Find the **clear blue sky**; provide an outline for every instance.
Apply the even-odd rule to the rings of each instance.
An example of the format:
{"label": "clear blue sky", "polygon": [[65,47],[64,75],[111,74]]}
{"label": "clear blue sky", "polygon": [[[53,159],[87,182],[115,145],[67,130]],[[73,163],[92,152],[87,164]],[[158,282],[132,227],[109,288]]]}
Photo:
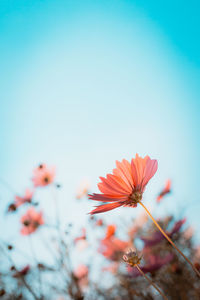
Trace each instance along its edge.
{"label": "clear blue sky", "polygon": [[[58,179],[63,185],[63,190],[60,194],[63,220],[80,220],[84,225],[86,212],[92,207],[92,203],[85,204],[74,213],[77,206],[73,199],[75,188],[82,177],[90,177],[95,192],[98,177],[113,169],[115,160],[125,158],[130,159],[137,152],[142,155],[148,154],[159,161],[159,170],[146,193],[146,203],[151,207],[151,201],[167,178],[172,178],[174,194],[163,203],[163,209],[178,212],[182,207],[186,208],[185,214],[193,225],[200,228],[198,212],[200,207],[199,198],[199,157],[200,143],[199,139],[200,45],[200,5],[198,1],[117,1],[36,0],[32,1],[2,0],[0,4],[0,123],[0,132],[1,144],[0,155],[1,177],[11,184],[19,194],[28,186],[33,167],[43,161],[57,167]],[[1,186],[0,194],[1,210],[11,199],[11,195]],[[12,231],[11,220],[2,219],[1,228],[8,226],[8,231]],[[120,214],[125,216],[127,212],[126,208],[123,212],[109,213],[113,217]]]}

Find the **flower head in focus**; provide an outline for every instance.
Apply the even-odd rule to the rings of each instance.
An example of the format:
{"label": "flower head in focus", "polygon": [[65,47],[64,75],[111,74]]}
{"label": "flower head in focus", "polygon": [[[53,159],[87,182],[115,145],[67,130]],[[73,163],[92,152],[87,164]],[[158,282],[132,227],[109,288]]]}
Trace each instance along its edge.
{"label": "flower head in focus", "polygon": [[41,187],[46,186],[52,183],[53,183],[55,176],[55,167],[48,167],[44,164],[40,164],[35,170],[34,168],[32,180],[34,184],[35,187]]}
{"label": "flower head in focus", "polygon": [[157,197],[157,202],[159,203],[165,195],[169,194],[170,192],[171,194],[171,180],[167,180],[167,181],[164,188],[159,194]]}
{"label": "flower head in focus", "polygon": [[43,216],[42,212],[38,212],[32,207],[33,208],[28,209],[26,213],[21,218],[21,222],[23,226],[21,230],[21,234],[24,235],[28,235],[34,232],[38,229],[39,226],[44,224]]}
{"label": "flower head in focus", "polygon": [[26,189],[24,196],[21,197],[16,195],[15,198],[15,206],[18,207],[25,203],[31,203],[33,196],[33,191],[32,191],[28,189]]}
{"label": "flower head in focus", "polygon": [[116,208],[122,206],[136,207],[138,203],[142,200],[142,196],[146,186],[149,181],[153,176],[156,172],[158,167],[157,160],[151,160],[149,156],[143,158],[136,154],[136,157],[129,163],[127,160],[123,159],[122,162],[116,161],[116,167],[113,171],[113,174],[108,174],[106,178],[100,177],[102,182],[97,185],[102,194],[95,194],[89,195],[90,199],[103,202],[108,202],[107,204],[103,204],[97,207],[97,208],[90,212],[90,214],[102,213]]}

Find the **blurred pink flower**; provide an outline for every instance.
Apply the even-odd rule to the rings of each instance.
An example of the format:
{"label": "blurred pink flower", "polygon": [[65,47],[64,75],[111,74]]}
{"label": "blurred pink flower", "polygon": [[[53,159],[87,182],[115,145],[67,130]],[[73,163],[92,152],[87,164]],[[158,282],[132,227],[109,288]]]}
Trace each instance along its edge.
{"label": "blurred pink flower", "polygon": [[87,266],[83,264],[81,264],[73,271],[74,275],[78,281],[79,287],[80,287],[82,291],[83,290],[87,287],[89,282],[88,279],[89,270]]}
{"label": "blurred pink flower", "polygon": [[100,239],[100,245],[98,251],[105,257],[110,260],[117,261],[120,259],[121,259],[122,254],[127,248],[130,244],[129,242],[121,240],[115,237],[116,227],[117,226],[113,224],[107,226],[105,238],[104,237],[101,241]]}
{"label": "blurred pink flower", "polygon": [[116,225],[112,224],[107,226],[106,237],[104,238],[108,239],[114,235],[116,231]]}
{"label": "blurred pink flower", "polygon": [[90,187],[90,182],[86,179],[82,180],[82,181],[79,186],[76,193],[76,199],[80,199],[87,195]]}
{"label": "blurred pink flower", "polygon": [[28,235],[34,232],[38,229],[39,226],[44,224],[43,216],[42,212],[38,212],[32,207],[33,208],[28,209],[26,213],[21,218],[21,222],[23,226],[21,230],[21,234],[24,235]]}
{"label": "blurred pink flower", "polygon": [[194,234],[194,228],[191,226],[189,226],[183,233],[183,235],[187,241],[188,240],[191,239]]}
{"label": "blurred pink flower", "polygon": [[48,167],[44,164],[40,164],[37,168],[33,170],[34,176],[33,174],[32,180],[33,182],[35,187],[41,187],[46,186],[50,184],[54,181],[55,175],[55,167]]}
{"label": "blurred pink flower", "polygon": [[103,220],[101,219],[99,219],[97,220],[95,225],[98,226],[103,226]]}
{"label": "blurred pink flower", "polygon": [[105,238],[100,241],[100,245],[99,249],[98,249],[101,254],[106,258],[113,261],[117,261],[121,259],[122,255],[130,245],[129,242],[124,241],[119,239],[114,236],[109,237],[111,238]]}
{"label": "blurred pink flower", "polygon": [[88,249],[89,244],[87,240],[83,239],[81,240],[79,240],[76,244],[76,249],[79,251],[84,251],[87,247]]}
{"label": "blurred pink flower", "polygon": [[98,184],[99,189],[103,194],[95,194],[89,195],[90,199],[103,202],[111,202],[108,204],[104,204],[97,207],[97,208],[90,212],[90,214],[102,213],[116,208],[122,206],[136,207],[139,202],[141,201],[143,193],[147,184],[152,177],[156,173],[158,164],[156,160],[151,160],[149,156],[141,158],[137,153],[135,159],[132,159],[131,163],[124,159],[123,158],[122,162],[116,161],[116,169],[113,170],[113,174],[108,174],[106,178],[100,177],[102,182]]}
{"label": "blurred pink flower", "polygon": [[157,197],[157,202],[159,203],[165,195],[171,193],[171,180],[167,180],[167,181],[164,188]]}
{"label": "blurred pink flower", "polygon": [[[152,234],[153,235],[147,238],[145,237],[140,237],[140,238],[144,243],[144,247],[151,247],[155,245],[165,239],[165,238],[160,231],[156,231]],[[182,226],[186,221],[186,218],[183,219],[176,222],[171,230],[167,233],[169,237],[172,237],[175,233],[179,232]]]}
{"label": "blurred pink flower", "polygon": [[18,207],[23,204],[26,203],[31,203],[33,196],[33,191],[32,191],[28,189],[27,188],[23,197],[21,197],[16,195],[15,198],[15,203],[16,207]]}
{"label": "blurred pink flower", "polygon": [[81,228],[82,234],[74,239],[74,240],[75,245],[78,241],[82,240],[86,240],[86,230],[83,226],[82,230]]}
{"label": "blurred pink flower", "polygon": [[89,271],[87,266],[83,264],[80,264],[74,271],[74,276],[75,274],[76,278],[81,279],[81,278],[86,276],[88,275],[88,271]]}
{"label": "blurred pink flower", "polygon": [[118,262],[114,262],[112,263],[108,266],[107,267],[103,267],[102,269],[103,273],[105,271],[107,271],[113,274],[117,274],[118,269],[119,267],[119,263]]}

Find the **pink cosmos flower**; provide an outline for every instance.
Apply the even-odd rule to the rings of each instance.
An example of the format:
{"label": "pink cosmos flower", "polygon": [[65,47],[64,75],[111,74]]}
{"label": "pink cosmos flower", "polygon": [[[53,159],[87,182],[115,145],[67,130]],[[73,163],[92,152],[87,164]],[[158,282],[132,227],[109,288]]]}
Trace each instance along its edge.
{"label": "pink cosmos flower", "polygon": [[89,271],[87,266],[83,264],[82,264],[78,266],[76,270],[75,268],[74,275],[79,279],[80,279],[88,275],[88,271]]}
{"label": "pink cosmos flower", "polygon": [[149,156],[142,158],[137,154],[130,164],[127,160],[123,159],[122,162],[116,161],[116,167],[113,171],[113,174],[108,174],[106,178],[100,177],[102,182],[97,185],[102,194],[95,194],[89,195],[90,199],[103,202],[108,202],[108,204],[104,204],[97,207],[97,208],[90,212],[90,214],[102,213],[116,208],[122,206],[136,207],[138,203],[142,200],[142,196],[146,186],[149,181],[153,176],[156,173],[158,165],[156,160],[151,160]]}
{"label": "pink cosmos flower", "polygon": [[43,216],[42,212],[38,212],[32,207],[33,208],[28,209],[26,213],[21,218],[21,222],[23,226],[21,230],[21,234],[24,235],[28,235],[34,232],[38,229],[39,226],[44,224]]}
{"label": "pink cosmos flower", "polygon": [[28,189],[27,188],[23,197],[21,197],[16,195],[15,198],[15,206],[18,207],[23,204],[26,203],[31,203],[33,196],[33,191],[32,191]]}
{"label": "pink cosmos flower", "polygon": [[46,186],[50,184],[54,181],[55,175],[55,167],[48,167],[44,164],[41,164],[33,171],[34,175],[32,178],[32,180],[34,184],[35,187],[41,187]]}
{"label": "pink cosmos flower", "polygon": [[114,235],[116,231],[116,225],[112,224],[114,225],[108,225],[107,228],[106,237],[104,238],[108,239]]}
{"label": "pink cosmos flower", "polygon": [[167,181],[164,188],[157,197],[157,202],[159,203],[165,195],[171,193],[171,180],[167,180]]}
{"label": "pink cosmos flower", "polygon": [[108,227],[105,238],[100,241],[100,245],[99,249],[98,249],[101,254],[108,259],[113,261],[117,261],[120,259],[121,259],[123,253],[124,253],[128,246],[130,246],[129,242],[125,241],[119,239],[114,236],[115,231],[115,227],[112,225],[108,226]]}

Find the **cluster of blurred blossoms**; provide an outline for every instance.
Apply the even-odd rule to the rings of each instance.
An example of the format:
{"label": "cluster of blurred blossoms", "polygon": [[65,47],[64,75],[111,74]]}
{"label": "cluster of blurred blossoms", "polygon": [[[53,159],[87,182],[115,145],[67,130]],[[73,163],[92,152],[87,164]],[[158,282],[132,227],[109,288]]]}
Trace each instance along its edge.
{"label": "cluster of blurred blossoms", "polygon": [[[28,209],[19,218],[21,224],[20,233],[28,243],[24,242],[22,249],[9,241],[0,240],[1,265],[0,270],[0,298],[6,299],[66,300],[70,299],[81,300],[86,299],[90,300],[151,299],[200,299],[200,279],[198,275],[200,268],[200,246],[196,246],[193,228],[188,225],[185,218],[175,219],[172,214],[155,220],[142,201],[146,185],[153,176],[157,170],[157,161],[148,157],[142,158],[137,155],[130,163],[125,160],[117,162],[112,174],[108,174],[106,178],[100,177],[101,181],[98,186],[102,194],[89,194],[90,184],[88,180],[83,180],[77,190],[76,195],[71,201],[77,201],[77,205],[81,205],[90,199],[102,202],[100,206],[96,207],[88,218],[88,222],[81,228],[77,227],[76,210],[74,214],[74,222],[60,226],[59,214],[55,206],[55,222],[49,222],[45,212],[40,209],[40,201],[35,202],[34,197],[36,189],[50,186],[54,189],[61,189],[60,185],[55,182],[55,168],[41,163],[33,172],[32,181],[32,188],[26,190],[24,196],[13,195],[13,201],[7,206],[7,213],[19,214],[22,207]],[[139,203],[146,209],[135,218],[128,219],[118,218],[116,222],[108,222],[106,218],[97,215],[123,206],[127,209],[136,208]],[[172,194],[171,187],[171,181],[167,180],[163,189],[156,195],[154,200],[156,208],[160,207],[168,194]],[[40,253],[40,242],[44,246],[45,260]],[[21,260],[17,259],[16,253],[21,253]],[[37,239],[34,244],[32,240],[33,236]],[[56,206],[58,200],[54,198]]]}

